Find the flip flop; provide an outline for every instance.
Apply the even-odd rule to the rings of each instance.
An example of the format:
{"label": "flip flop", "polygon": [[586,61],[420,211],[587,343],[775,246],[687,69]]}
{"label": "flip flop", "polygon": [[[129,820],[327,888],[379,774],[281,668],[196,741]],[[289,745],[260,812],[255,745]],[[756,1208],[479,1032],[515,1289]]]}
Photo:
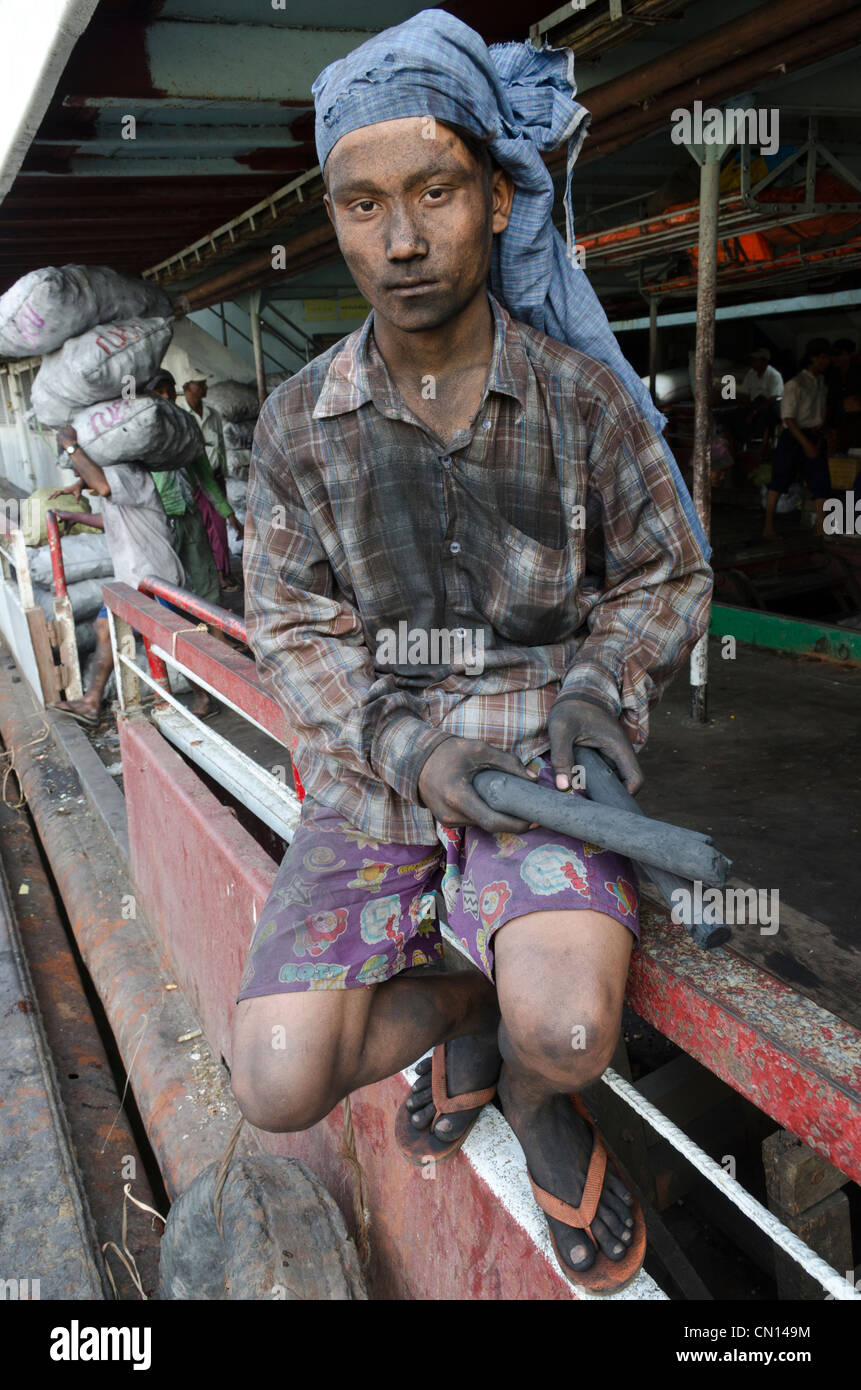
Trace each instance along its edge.
{"label": "flip flop", "polygon": [[[429,1126],[419,1130],[412,1124],[411,1115],[404,1102],[398,1109],[395,1125],[395,1139],[402,1154],[411,1163],[419,1167],[430,1161],[439,1163],[454,1154],[462,1145],[478,1119],[481,1108],[496,1096],[496,1085],[451,1097],[448,1092],[446,1071],[445,1044],[433,1048],[431,1075],[432,1097],[436,1112]],[[456,1114],[474,1109],[478,1112],[461,1134],[445,1143],[432,1132],[433,1126],[441,1115]]]}
{"label": "flip flop", "polygon": [[100,723],[100,715],[96,714],[89,714],[67,708],[62,702],[48,703],[47,708],[70,717],[86,727],[94,728]]}
{"label": "flip flop", "polygon": [[[631,1244],[620,1260],[613,1261],[601,1250],[591,1230],[603,1188],[608,1156],[606,1146],[581,1098],[576,1094],[569,1097],[576,1109],[593,1131],[593,1147],[580,1204],[575,1207],[548,1193],[529,1178],[535,1199],[545,1214],[574,1229],[585,1230],[597,1252],[596,1260],[590,1268],[580,1272],[573,1270],[561,1256],[552,1228],[548,1227],[553,1248],[561,1270],[572,1284],[596,1292],[608,1294],[624,1289],[633,1281],[643,1264],[646,1246],[646,1226],[641,1207],[635,1197],[631,1211],[634,1221]],[[620,1176],[614,1161],[610,1158],[614,1171]]]}

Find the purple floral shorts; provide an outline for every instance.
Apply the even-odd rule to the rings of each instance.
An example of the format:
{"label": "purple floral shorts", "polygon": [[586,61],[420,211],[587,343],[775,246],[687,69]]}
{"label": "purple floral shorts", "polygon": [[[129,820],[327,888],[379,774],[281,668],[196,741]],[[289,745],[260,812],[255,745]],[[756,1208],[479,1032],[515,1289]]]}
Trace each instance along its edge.
{"label": "purple floral shorts", "polygon": [[[436,845],[408,845],[375,841],[331,809],[306,797],[296,835],[282,862],[271,893],[257,920],[238,999],[285,992],[358,987],[380,983],[408,968],[432,964],[443,955],[443,941],[437,914],[437,893],[441,893],[449,926],[477,967],[493,981],[493,934],[513,918],[537,911],[589,909],[615,917],[639,940],[638,894],[631,862],[620,855],[542,828],[518,834],[486,832],[480,828],[439,826]],[[549,760],[539,756],[528,766],[539,770],[539,783],[554,786]]]}

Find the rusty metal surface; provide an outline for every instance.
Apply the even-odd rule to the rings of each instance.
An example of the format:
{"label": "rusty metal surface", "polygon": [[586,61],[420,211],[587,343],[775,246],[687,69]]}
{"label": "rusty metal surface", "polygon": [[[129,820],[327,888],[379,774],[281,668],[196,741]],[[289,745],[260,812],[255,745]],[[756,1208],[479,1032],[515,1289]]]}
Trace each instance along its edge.
{"label": "rusty metal surface", "polygon": [[95,1233],[71,1145],[32,984],[16,930],[5,877],[0,872],[0,1278],[3,1298],[85,1300],[106,1298],[107,1286],[102,1283]]}
{"label": "rusty metal surface", "polygon": [[626,1001],[647,1021],[778,1122],[857,1181],[861,1180],[861,1032],[726,948],[709,955],[698,950],[661,913],[643,907],[642,947],[633,954]]}
{"label": "rusty metal surface", "polygon": [[79,780],[67,757],[54,748],[49,766],[34,757],[41,749],[26,746],[41,730],[42,722],[22,685],[12,685],[6,647],[0,643],[0,733],[7,748],[16,747],[16,764],[31,812],[85,964],[103,1004],[170,1196],[183,1190],[201,1169],[223,1154],[236,1118],[226,1087],[224,1071],[203,1038],[198,1036],[199,1022],[179,989],[166,988],[176,982],[165,970],[126,870],[121,866],[97,817],[86,805]]}
{"label": "rusty metal surface", "polygon": [[[35,990],[45,1034],[57,1075],[60,1093],[100,1246],[110,1239],[120,1244],[124,1183],[129,1180],[134,1196],[152,1206],[153,1196],[133,1134],[120,1101],[107,1056],[81,982],[77,965],[58,914],[55,899],[24,809],[14,813],[0,805],[0,858],[8,880],[14,913]],[[157,1288],[160,1223],[129,1204],[127,1248],[133,1252],[146,1294],[152,1296]],[[121,1263],[110,1261],[120,1297],[137,1300],[139,1296]]]}
{"label": "rusty metal surface", "polygon": [[[630,1002],[637,1012],[776,1120],[852,1176],[861,1177],[861,1033],[755,966],[720,950],[710,959],[689,944],[680,929],[658,914],[650,913],[641,951],[635,954],[629,985]],[[233,653],[204,653],[202,643],[216,645],[211,638],[177,636],[177,655],[191,669],[201,672],[216,689],[223,688],[242,709],[244,693],[254,705],[254,717],[290,747],[286,728],[276,733],[275,703],[250,673],[238,680],[233,665],[246,660]],[[216,873],[216,857],[207,841],[206,818],[194,783],[200,780],[185,768],[189,780],[181,795],[195,813],[183,816],[183,862],[193,862],[196,843]],[[121,585],[106,585],[106,601],[136,627],[146,622],[150,637],[157,637],[159,626],[167,627],[173,615],[150,616],[143,606],[152,603]],[[135,731],[135,738],[149,749],[153,777],[160,782],[159,815],[168,821],[177,792],[179,769],[164,773],[165,755],[153,751],[152,737]],[[218,962],[212,964],[204,936],[197,946],[209,963],[205,977],[191,984],[198,965],[191,942],[170,948],[187,954],[188,984],[205,1011],[210,990],[219,989]],[[177,871],[162,860],[162,847],[174,837],[167,837],[139,863],[140,881],[149,885]],[[133,794],[127,783],[131,840],[141,842],[134,825],[135,816],[150,821],[142,784]],[[227,1040],[223,1025],[215,1035]]]}
{"label": "rusty metal surface", "polygon": [[234,1000],[256,914],[264,907],[278,866],[243,829],[231,809],[220,804],[197,775],[147,720],[133,718],[120,720],[121,753],[129,821],[132,878],[145,896],[145,909],[165,957],[170,959],[174,975],[202,1022],[207,1036],[222,1056],[229,1057],[230,1029]]}

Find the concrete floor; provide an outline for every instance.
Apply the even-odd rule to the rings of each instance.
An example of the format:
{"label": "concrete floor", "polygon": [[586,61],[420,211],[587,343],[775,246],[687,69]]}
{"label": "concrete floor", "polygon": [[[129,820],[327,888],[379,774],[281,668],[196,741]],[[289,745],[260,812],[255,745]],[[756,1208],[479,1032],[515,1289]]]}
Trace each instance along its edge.
{"label": "concrete floor", "polygon": [[[858,1004],[861,980],[861,758],[861,670],[817,659],[787,657],[738,644],[736,660],[721,660],[719,639],[710,642],[709,723],[702,727],[690,721],[687,671],[682,671],[652,714],[652,734],[641,758],[646,781],[638,800],[649,815],[710,833],[716,846],[733,860],[732,876],[762,889],[779,889],[782,927],[776,937],[753,939],[749,929],[736,929],[735,948],[861,1027]],[[797,921],[784,932],[783,905],[816,920],[812,925]]]}

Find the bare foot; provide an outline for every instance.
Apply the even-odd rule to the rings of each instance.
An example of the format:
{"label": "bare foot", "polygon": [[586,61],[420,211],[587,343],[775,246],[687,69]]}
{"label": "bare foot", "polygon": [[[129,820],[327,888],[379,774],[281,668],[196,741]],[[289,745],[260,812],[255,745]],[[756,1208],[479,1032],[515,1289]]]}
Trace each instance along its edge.
{"label": "bare foot", "polygon": [[202,719],[215,712],[216,707],[215,704],[207,692],[203,692],[193,698],[189,706],[190,712],[196,717]]}
{"label": "bare foot", "polygon": [[99,723],[99,706],[83,698],[70,701],[60,701],[52,703],[48,707],[53,710],[68,715],[84,725],[94,726]]}
{"label": "bare foot", "polygon": [[[593,1144],[592,1131],[564,1093],[536,1103],[504,1066],[499,1084],[499,1096],[505,1116],[523,1147],[529,1172],[535,1184],[570,1205],[577,1206],[581,1200]],[[607,1166],[601,1198],[591,1229],[601,1251],[613,1261],[621,1261],[632,1239],[634,1220],[631,1211],[633,1199],[623,1182]],[[595,1262],[595,1250],[587,1233],[548,1216],[547,1220],[561,1255],[573,1273],[586,1272]]]}
{"label": "bare foot", "polygon": [[[456,1038],[446,1044],[446,1077],[449,1096],[456,1096],[471,1091],[484,1089],[495,1084],[499,1075],[501,1061],[497,1041],[497,1031],[495,1027],[491,1033],[470,1035]],[[445,1143],[459,1137],[475,1118],[477,1111],[472,1109],[449,1115],[442,1115],[432,1124],[436,1111],[431,1092],[431,1058],[424,1058],[417,1065],[418,1077],[405,1103],[413,1124],[418,1131],[432,1126],[431,1133]]]}

